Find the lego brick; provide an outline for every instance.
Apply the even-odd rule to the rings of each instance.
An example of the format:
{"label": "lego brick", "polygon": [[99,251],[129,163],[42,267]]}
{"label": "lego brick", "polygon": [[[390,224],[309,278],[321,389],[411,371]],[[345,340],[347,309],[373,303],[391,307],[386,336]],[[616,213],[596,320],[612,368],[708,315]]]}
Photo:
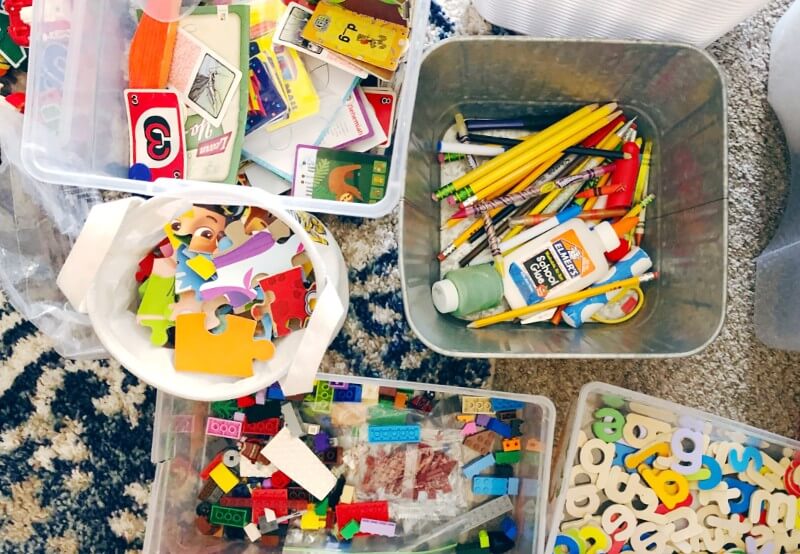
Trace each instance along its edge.
{"label": "lego brick", "polygon": [[270,418],[256,422],[245,421],[242,425],[242,433],[246,435],[268,436],[271,437],[276,435],[279,431],[281,427],[281,423],[280,418]]}
{"label": "lego brick", "polygon": [[518,530],[516,523],[513,518],[509,516],[505,516],[500,524],[502,532],[507,536],[509,540],[515,541],[517,536]]}
{"label": "lego brick", "polygon": [[320,530],[325,528],[326,524],[326,517],[321,517],[315,513],[313,504],[307,504],[306,509],[301,518],[300,525],[302,530]]}
{"label": "lego brick", "polygon": [[382,426],[368,425],[368,441],[371,443],[416,443],[420,441],[420,429],[419,425],[404,425]]}
{"label": "lego brick", "polygon": [[257,522],[259,517],[264,514],[264,509],[267,508],[273,511],[277,517],[282,517],[288,515],[288,500],[287,489],[254,489],[252,492],[252,506],[254,522]]}
{"label": "lego brick", "polygon": [[340,529],[340,533],[344,539],[349,540],[353,538],[358,532],[360,527],[359,523],[355,519],[351,520],[345,525]]}
{"label": "lego brick", "polygon": [[345,389],[335,389],[333,392],[333,402],[361,402],[361,394],[362,392],[360,384],[349,384]]}
{"label": "lego brick", "polygon": [[513,477],[515,472],[513,466],[501,464],[494,466],[493,475],[497,477],[503,477],[507,478],[509,477]]}
{"label": "lego brick", "polygon": [[525,450],[532,452],[543,452],[544,450],[543,444],[539,440],[534,438],[531,438],[526,441],[525,446]]}
{"label": "lego brick", "polygon": [[277,530],[279,525],[275,520],[270,521],[265,517],[263,516],[258,519],[258,529],[260,533],[265,534],[271,533]]}
{"label": "lego brick", "polygon": [[302,421],[293,403],[286,403],[281,406],[281,413],[283,417],[284,425],[290,429],[291,435],[300,438],[306,434],[303,428]]}
{"label": "lego brick", "polygon": [[509,496],[505,495],[489,501],[475,508],[468,512],[437,526],[435,530],[418,538],[409,544],[403,546],[408,551],[414,551],[426,544],[433,544],[443,537],[449,541],[449,537],[468,532],[481,526],[511,511],[514,506]]}
{"label": "lego brick", "polygon": [[198,499],[202,501],[208,501],[212,496],[216,496],[216,491],[219,491],[219,496],[221,497],[223,493],[219,488],[214,481],[209,479],[203,486],[198,494]]}
{"label": "lego brick", "polygon": [[495,417],[501,421],[509,421],[517,418],[518,416],[517,411],[500,411],[495,414]]}
{"label": "lego brick", "polygon": [[303,510],[312,499],[311,495],[306,491],[300,487],[290,487],[287,489],[288,493],[288,507],[293,510]]}
{"label": "lego brick", "polygon": [[211,509],[209,520],[213,525],[223,525],[232,527],[243,528],[246,526],[249,521],[249,511],[246,509],[230,508],[214,505]]}
{"label": "lego brick", "polygon": [[318,381],[315,390],[315,394],[312,406],[312,408],[315,412],[322,413],[329,413],[333,399],[334,391],[329,385],[329,384],[323,381]]}
{"label": "lego brick", "polygon": [[223,452],[219,452],[205,467],[200,473],[200,477],[205,480],[207,480],[211,471],[218,465],[222,462]]}
{"label": "lego brick", "polygon": [[348,387],[348,383],[344,382],[332,381],[328,381],[328,386],[332,389],[336,390],[341,389],[347,389]]}
{"label": "lego brick", "polygon": [[507,452],[516,451],[521,451],[521,442],[519,438],[511,438],[509,439],[503,439],[502,444],[503,451]]}
{"label": "lego brick", "polygon": [[263,405],[255,404],[244,409],[245,414],[248,422],[255,423],[268,419],[281,417],[281,407],[280,402],[271,400],[264,403]]}
{"label": "lego brick", "polygon": [[336,520],[341,526],[341,522],[355,520],[358,522],[365,518],[381,521],[389,521],[388,503],[385,501],[375,501],[373,502],[365,502],[344,504],[340,502],[335,508],[336,514]]}
{"label": "lego brick", "polygon": [[206,425],[206,434],[209,435],[238,440],[242,434],[242,424],[239,422],[211,417],[208,417]]}
{"label": "lego brick", "polygon": [[432,397],[426,393],[413,397],[409,402],[409,406],[419,411],[426,413],[430,413],[433,408]]}
{"label": "lego brick", "polygon": [[267,390],[267,398],[271,400],[278,400],[280,401],[285,400],[284,394],[282,392],[278,383],[273,383]]}
{"label": "lego brick", "polygon": [[255,398],[252,396],[246,396],[238,398],[236,401],[239,408],[246,408],[255,405]]}
{"label": "lego brick", "polygon": [[225,496],[219,500],[219,504],[225,507],[252,509],[252,498],[248,497],[243,498],[241,497]]}
{"label": "lego brick", "polygon": [[322,462],[328,467],[332,467],[342,464],[343,450],[341,447],[335,447],[333,448],[329,448],[323,452],[317,455]]}
{"label": "lego brick", "polygon": [[296,483],[308,491],[316,498],[321,500],[336,486],[336,478],[305,443],[292,435],[288,429],[284,427],[262,450],[262,454],[274,465],[292,479]]}
{"label": "lego brick", "polygon": [[363,518],[360,523],[360,531],[365,534],[378,535],[388,537],[394,537],[396,530],[396,524],[392,522],[374,520],[369,518]]}
{"label": "lego brick", "polygon": [[518,495],[519,489],[519,479],[515,477],[510,477],[507,481],[507,495],[514,496]]}
{"label": "lego brick", "polygon": [[407,404],[408,396],[405,392],[398,391],[395,396],[394,401],[394,407],[397,409],[405,409]]}
{"label": "lego brick", "polygon": [[493,414],[494,412],[489,398],[477,396],[462,396],[462,412],[466,414]]}
{"label": "lego brick", "polygon": [[496,463],[501,464],[514,464],[519,462],[521,458],[521,453],[518,449],[517,451],[499,451],[494,453]]}
{"label": "lego brick", "polygon": [[508,424],[511,426],[511,432],[510,437],[505,438],[516,437],[520,437],[524,434],[522,428],[524,421],[520,419],[509,420]]}
{"label": "lego brick", "polygon": [[487,531],[484,529],[479,532],[479,545],[483,548],[488,549],[490,546],[489,536]]}
{"label": "lego brick", "polygon": [[497,496],[506,495],[508,491],[508,485],[509,479],[496,477],[482,476],[475,476],[472,480],[472,490],[474,494],[483,495],[488,495]]}
{"label": "lego brick", "polygon": [[489,423],[492,419],[489,415],[483,414],[479,414],[475,416],[474,423],[478,426],[486,428],[488,427]]}
{"label": "lego brick", "polygon": [[314,508],[314,512],[319,516],[325,516],[327,513],[329,505],[328,499],[327,498],[315,505]]}
{"label": "lego brick", "polygon": [[342,491],[339,501],[340,503],[349,504],[353,502],[355,490],[353,486],[349,485],[345,485]]}
{"label": "lego brick", "polygon": [[[486,427],[490,430],[505,438],[510,438],[513,436],[512,431],[512,426],[495,418],[491,418]],[[516,420],[512,420],[512,422]]]}
{"label": "lego brick", "polygon": [[273,488],[280,489],[287,488],[290,483],[291,483],[291,479],[287,475],[281,471],[275,471],[271,476],[271,483]]}
{"label": "lego brick", "polygon": [[261,539],[261,533],[258,526],[251,522],[244,526],[245,533],[251,542],[255,542]]}
{"label": "lego brick", "polygon": [[397,393],[397,389],[392,387],[388,387],[381,386],[379,389],[379,397],[394,398]]}
{"label": "lego brick", "polygon": [[507,399],[495,398],[491,398],[490,402],[494,411],[500,411],[515,410],[520,409],[525,407],[525,403],[520,401]]}
{"label": "lego brick", "polygon": [[487,454],[493,451],[497,435],[493,431],[486,430],[469,436],[464,439],[463,444],[469,448],[483,455]]}
{"label": "lego brick", "polygon": [[494,454],[490,453],[473,460],[463,467],[463,472],[466,478],[470,479],[479,474],[483,471],[495,465],[495,459]]}
{"label": "lego brick", "polygon": [[218,464],[209,474],[210,477],[225,494],[231,491],[239,482],[239,478],[227,467],[223,464]]}
{"label": "lego brick", "polygon": [[222,462],[227,468],[233,469],[239,466],[241,456],[238,450],[233,448],[223,451],[222,456]]}

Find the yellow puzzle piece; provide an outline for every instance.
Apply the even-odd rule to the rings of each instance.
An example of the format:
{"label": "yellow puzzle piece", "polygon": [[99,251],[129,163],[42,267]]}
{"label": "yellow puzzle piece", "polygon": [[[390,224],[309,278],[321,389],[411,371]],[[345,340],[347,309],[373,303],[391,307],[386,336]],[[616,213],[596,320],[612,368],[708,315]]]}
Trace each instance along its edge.
{"label": "yellow puzzle piece", "polygon": [[254,336],[257,322],[246,318],[230,315],[225,317],[226,327],[223,333],[213,334],[205,329],[205,313],[180,314],[176,320],[175,345],[175,370],[180,371],[190,371],[235,377],[249,377],[253,375],[253,358],[265,361],[271,359],[274,354],[274,344],[266,340],[256,340]]}

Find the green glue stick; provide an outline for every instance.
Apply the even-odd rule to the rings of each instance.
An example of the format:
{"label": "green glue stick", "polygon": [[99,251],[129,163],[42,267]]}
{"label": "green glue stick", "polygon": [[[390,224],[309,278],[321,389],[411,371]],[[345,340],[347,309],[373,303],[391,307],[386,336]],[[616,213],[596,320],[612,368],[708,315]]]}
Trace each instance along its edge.
{"label": "green glue stick", "polygon": [[440,313],[451,313],[458,317],[465,316],[497,306],[501,302],[503,295],[503,282],[501,277],[495,269],[492,264],[484,264],[452,270],[448,272],[443,279],[434,283],[432,290],[433,304]]}

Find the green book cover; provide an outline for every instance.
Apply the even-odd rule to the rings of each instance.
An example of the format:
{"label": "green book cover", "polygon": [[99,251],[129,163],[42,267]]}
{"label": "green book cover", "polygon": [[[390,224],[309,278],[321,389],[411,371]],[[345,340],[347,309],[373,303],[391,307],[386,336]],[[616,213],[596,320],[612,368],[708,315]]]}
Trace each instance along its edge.
{"label": "green book cover", "polygon": [[312,146],[300,145],[297,149],[293,187],[293,196],[320,199],[373,204],[384,198],[388,179],[390,162],[388,157]]}

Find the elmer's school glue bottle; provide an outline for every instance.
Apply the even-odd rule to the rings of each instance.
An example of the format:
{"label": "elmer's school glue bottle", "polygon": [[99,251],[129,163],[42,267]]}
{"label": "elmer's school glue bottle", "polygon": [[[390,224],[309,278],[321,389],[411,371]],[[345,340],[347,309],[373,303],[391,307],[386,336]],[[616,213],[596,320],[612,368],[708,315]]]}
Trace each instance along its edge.
{"label": "elmer's school glue bottle", "polygon": [[568,221],[523,245],[505,257],[504,295],[511,308],[518,308],[537,303],[547,299],[582,290],[608,275],[609,267],[604,254],[615,249],[621,244],[617,230],[609,222],[602,222],[591,228],[582,220],[576,218]]}

